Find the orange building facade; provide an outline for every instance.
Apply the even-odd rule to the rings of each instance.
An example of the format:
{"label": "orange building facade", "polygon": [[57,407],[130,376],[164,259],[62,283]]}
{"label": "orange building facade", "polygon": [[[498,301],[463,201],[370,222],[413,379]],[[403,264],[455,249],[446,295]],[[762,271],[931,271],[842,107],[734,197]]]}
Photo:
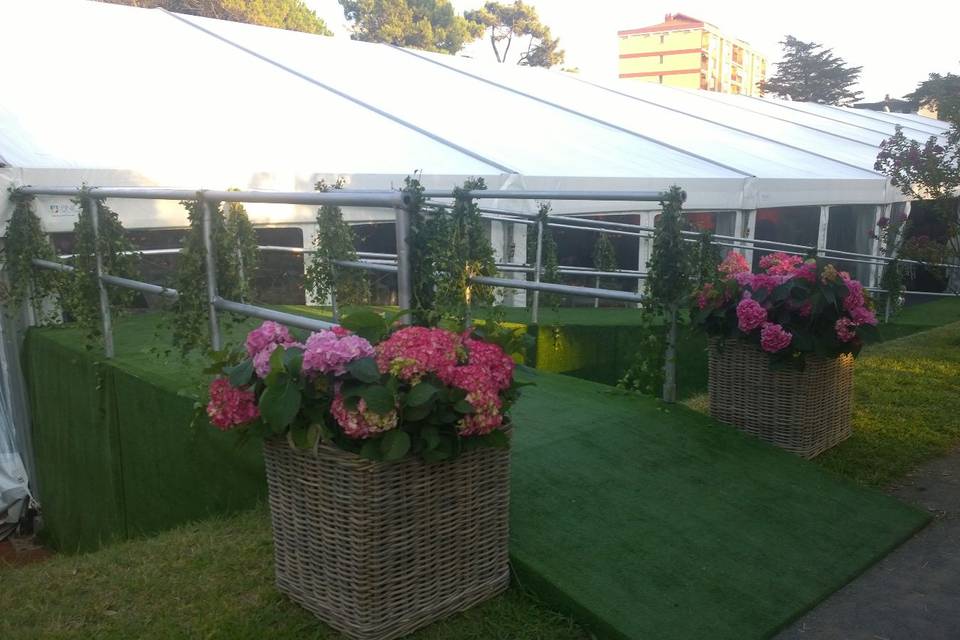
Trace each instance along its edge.
{"label": "orange building facade", "polygon": [[619,77],[686,88],[756,96],[762,95],[758,85],[765,79],[767,62],[765,57],[745,42],[725,35],[715,26],[680,13],[667,15],[663,23],[641,28],[619,31]]}

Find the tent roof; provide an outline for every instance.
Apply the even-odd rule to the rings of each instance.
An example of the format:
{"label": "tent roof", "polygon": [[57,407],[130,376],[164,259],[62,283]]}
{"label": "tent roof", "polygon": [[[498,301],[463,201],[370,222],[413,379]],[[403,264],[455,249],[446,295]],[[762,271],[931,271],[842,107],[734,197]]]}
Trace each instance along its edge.
{"label": "tent roof", "polygon": [[178,186],[270,186],[263,176],[292,175],[308,186],[316,175],[343,174],[356,177],[353,186],[389,186],[418,169],[430,178],[487,175],[493,187],[650,189],[680,183],[697,206],[735,208],[800,204],[879,203],[902,199],[872,167],[879,143],[899,124],[916,139],[945,133],[945,124],[907,116],[683,90],[637,83],[595,84],[562,72],[484,63],[462,58],[144,9],[75,0],[7,0],[0,4],[0,40],[18,61],[5,69],[6,94],[0,108],[0,159],[37,184],[73,172],[124,171],[146,183],[180,179]]}

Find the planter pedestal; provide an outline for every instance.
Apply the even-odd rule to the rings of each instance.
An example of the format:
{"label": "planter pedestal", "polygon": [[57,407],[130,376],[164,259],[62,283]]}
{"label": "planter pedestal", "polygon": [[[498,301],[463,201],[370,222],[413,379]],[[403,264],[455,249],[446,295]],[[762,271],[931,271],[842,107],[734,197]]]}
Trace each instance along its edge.
{"label": "planter pedestal", "polygon": [[392,463],[371,461],[323,444],[314,452],[294,451],[284,439],[266,441],[264,447],[274,541],[277,587],[284,593],[332,627],[357,640],[388,640],[401,637],[427,624],[470,607],[503,591],[508,584],[509,449],[476,448],[449,462],[426,464],[411,458]]}
{"label": "planter pedestal", "polygon": [[710,415],[716,419],[806,458],[812,458],[849,437],[851,433],[852,405],[853,357],[848,355],[832,359],[808,354],[804,371],[770,370],[767,354],[756,347],[738,340],[721,341],[712,338],[709,349],[709,383]]}

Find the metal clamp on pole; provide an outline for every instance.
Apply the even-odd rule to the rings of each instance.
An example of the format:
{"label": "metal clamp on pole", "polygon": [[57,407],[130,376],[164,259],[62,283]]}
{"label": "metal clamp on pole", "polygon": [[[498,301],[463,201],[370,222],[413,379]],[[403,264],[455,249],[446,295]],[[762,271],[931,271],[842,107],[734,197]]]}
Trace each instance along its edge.
{"label": "metal clamp on pole", "polygon": [[210,205],[203,191],[197,193],[197,197],[202,210],[202,216],[206,269],[211,345],[214,351],[219,351],[221,347],[221,339],[216,304],[218,298],[216,272],[216,265],[212,237],[212,227]]}
{"label": "metal clamp on pole", "polygon": [[96,199],[92,197],[86,197],[87,201],[93,234],[97,282],[99,296],[102,326],[102,334],[106,358],[113,358],[115,353],[112,329],[112,320],[108,293],[103,280],[103,266],[99,243],[99,205]]}

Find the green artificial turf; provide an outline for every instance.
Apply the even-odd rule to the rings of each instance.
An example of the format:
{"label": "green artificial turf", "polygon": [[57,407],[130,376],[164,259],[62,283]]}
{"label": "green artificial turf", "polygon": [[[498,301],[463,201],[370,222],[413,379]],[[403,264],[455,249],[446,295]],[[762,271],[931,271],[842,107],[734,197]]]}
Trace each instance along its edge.
{"label": "green artificial turf", "polygon": [[897,324],[927,326],[939,326],[960,321],[960,296],[952,298],[944,298],[910,305],[902,309],[892,317],[891,321]]}
{"label": "green artificial turf", "polygon": [[675,639],[742,639],[766,637],[851,579],[923,525],[928,517],[880,493],[862,489],[815,466],[678,405],[668,409],[653,399],[564,376],[531,374],[537,385],[529,388],[515,409],[511,556],[521,582],[604,637]]}

